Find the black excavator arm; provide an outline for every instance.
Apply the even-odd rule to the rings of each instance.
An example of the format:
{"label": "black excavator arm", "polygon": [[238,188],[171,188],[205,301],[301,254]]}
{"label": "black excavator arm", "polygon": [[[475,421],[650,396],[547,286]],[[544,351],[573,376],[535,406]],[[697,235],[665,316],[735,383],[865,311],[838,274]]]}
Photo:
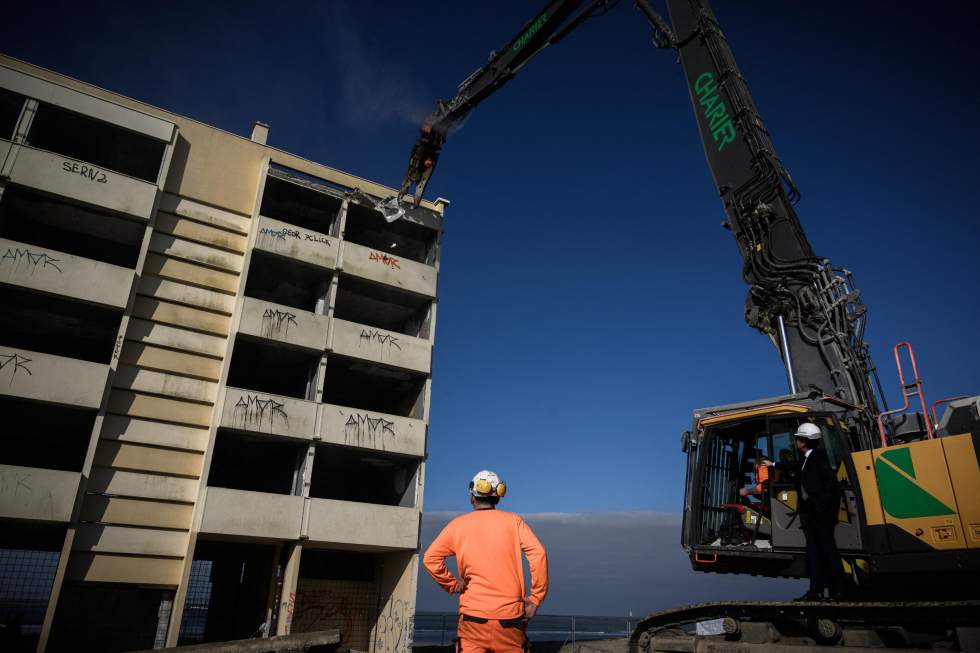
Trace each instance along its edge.
{"label": "black excavator arm", "polygon": [[[854,407],[864,418],[869,448],[879,408],[871,378],[878,380],[863,336],[867,313],[849,271],[832,267],[829,261],[815,255],[793,207],[799,198],[798,190],[777,155],[726,40],[706,0],[667,0],[672,26],[657,13],[647,0],[634,1],[653,29],[655,46],[676,50],[684,70],[705,154],[727,218],[723,225],[733,233],[743,261],[742,276],[750,288],[745,306],[745,321],[771,339],[784,363],[791,393],[811,391]],[[547,46],[557,42],[589,17],[612,8],[617,2],[595,0],[573,17],[582,0],[554,0],[483,66],[460,84],[457,95],[448,102],[439,101],[437,110],[424,121],[398,200],[415,184],[416,206],[435,166],[440,149],[450,132],[481,102],[503,86],[517,71]]]}
{"label": "black excavator arm", "polygon": [[[865,431],[870,437],[879,408],[871,378],[877,378],[863,335],[867,313],[848,270],[834,268],[828,260],[815,255],[794,208],[800,194],[778,156],[728,44],[707,0],[667,0],[673,31],[664,38],[677,51],[686,78],[705,154],[727,218],[724,226],[733,233],[743,261],[742,277],[750,287],[744,311],[747,323],[772,339],[783,359],[792,393],[811,390],[857,407],[868,420]],[[637,0],[637,5],[648,17],[655,13],[647,0]]]}
{"label": "black excavator arm", "polygon": [[558,42],[588,18],[603,13],[616,4],[619,0],[592,0],[585,9],[576,14],[584,0],[552,0],[547,6],[523,26],[519,32],[499,50],[491,52],[489,61],[459,84],[456,95],[449,101],[438,100],[436,110],[425,119],[420,129],[420,136],[412,151],[408,167],[397,198],[398,202],[415,184],[414,205],[418,206],[427,183],[436,165],[441,147],[450,133],[459,126],[477,105],[501,88],[527,63],[547,47]]}

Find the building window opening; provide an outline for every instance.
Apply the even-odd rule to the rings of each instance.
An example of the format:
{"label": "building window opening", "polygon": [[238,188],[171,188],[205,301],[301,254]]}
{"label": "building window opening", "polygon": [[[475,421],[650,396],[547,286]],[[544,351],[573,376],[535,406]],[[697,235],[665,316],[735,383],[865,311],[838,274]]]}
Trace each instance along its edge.
{"label": "building window opening", "polygon": [[306,229],[336,237],[338,229],[338,218],[342,203],[341,199],[327,193],[274,177],[269,176],[266,181],[260,213],[264,216]]}
{"label": "building window opening", "polygon": [[334,445],[321,444],[317,446],[312,471],[310,497],[318,498],[396,506],[410,507],[415,505],[415,481],[419,463],[415,458]]}
{"label": "building window opening", "polygon": [[305,443],[264,436],[252,436],[222,429],[217,434],[208,480],[208,486],[239,490],[289,495],[293,494],[298,482],[298,471],[307,451]]}
{"label": "building window opening", "polygon": [[[296,633],[333,629],[339,629],[343,638],[339,645],[341,649],[365,651],[370,650],[370,633],[376,622],[382,561],[380,556],[353,552],[320,550],[304,548],[301,558],[291,630]],[[342,611],[337,606],[345,606]]]}
{"label": "building window opening", "polygon": [[15,133],[17,124],[26,99],[24,96],[9,90],[0,88],[0,138],[7,140],[13,140]]}
{"label": "building window opening", "polygon": [[302,352],[248,337],[239,334],[236,340],[229,369],[228,386],[303,399],[311,399],[315,396],[316,376],[320,359],[318,355]]}
{"label": "building window opening", "polygon": [[53,296],[49,296],[8,286],[0,286],[0,306],[6,307],[0,312],[0,343],[4,348],[3,353],[12,354],[19,349],[68,357],[98,363],[109,364],[112,355],[122,316],[122,311]]}
{"label": "building window opening", "polygon": [[41,102],[33,119],[26,141],[28,145],[69,157],[155,184],[158,178],[166,146],[164,142],[108,123]]}
{"label": "building window opening", "polygon": [[59,561],[66,530],[64,525],[45,525],[20,522],[0,522],[0,622],[5,630],[20,647],[11,650],[32,651],[36,648]]}
{"label": "building window opening", "polygon": [[271,545],[247,544],[201,540],[196,544],[177,646],[259,637],[270,627],[266,622],[266,608],[274,570],[275,548]]}
{"label": "building window opening", "polygon": [[414,418],[422,419],[425,376],[405,371],[388,368],[340,356],[329,356],[327,365],[323,398],[326,403]]}
{"label": "building window opening", "polygon": [[48,645],[46,650],[50,653],[89,651],[112,652],[162,648],[173,604],[174,590],[124,585],[65,583],[61,591]]}
{"label": "building window opening", "polygon": [[135,268],[145,231],[143,224],[110,213],[63,201],[19,187],[8,187],[0,199],[0,237],[32,245],[128,268]]}
{"label": "building window opening", "polygon": [[407,220],[403,219],[388,224],[380,212],[354,203],[349,203],[344,238],[349,241],[390,254],[429,265],[434,265],[437,254],[438,232]]}
{"label": "building window opening", "polygon": [[[96,415],[95,411],[4,397],[0,397],[0,412],[4,417],[3,437],[0,441],[0,464],[77,472],[82,469]],[[5,359],[0,355],[0,364]]]}
{"label": "building window opening", "polygon": [[350,276],[342,276],[339,282],[334,314],[337,318],[421,338],[428,338],[430,334],[431,299]]}
{"label": "building window opening", "polygon": [[332,275],[327,270],[256,250],[253,250],[244,292],[246,296],[276,303],[307,311],[325,314],[325,300]]}

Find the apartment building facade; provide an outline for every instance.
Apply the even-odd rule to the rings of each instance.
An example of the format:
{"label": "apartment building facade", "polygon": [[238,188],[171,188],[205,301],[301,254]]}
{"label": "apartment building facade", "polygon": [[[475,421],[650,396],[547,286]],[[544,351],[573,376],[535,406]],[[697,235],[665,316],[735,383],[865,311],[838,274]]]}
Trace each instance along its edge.
{"label": "apartment building facade", "polygon": [[381,653],[404,653],[411,641],[416,589],[440,247],[444,201],[426,202],[390,225],[372,205],[393,190],[265,145],[268,128],[258,123],[246,139],[11,58],[0,57],[0,401],[4,422],[0,451],[0,621],[18,627],[38,651],[122,650],[339,628],[347,647]]}

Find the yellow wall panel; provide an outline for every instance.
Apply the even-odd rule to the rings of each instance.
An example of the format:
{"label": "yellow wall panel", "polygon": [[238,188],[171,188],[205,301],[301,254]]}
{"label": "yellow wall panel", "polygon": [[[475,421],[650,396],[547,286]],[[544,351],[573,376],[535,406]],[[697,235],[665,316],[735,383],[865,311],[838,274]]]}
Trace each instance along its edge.
{"label": "yellow wall panel", "polygon": [[115,497],[91,495],[85,497],[81,513],[81,520],[85,521],[140,526],[148,526],[161,528],[190,529],[193,515],[193,506],[189,505]]}
{"label": "yellow wall panel", "polygon": [[[187,119],[172,116],[181,133],[170,169],[181,170],[182,174],[169,176],[164,188],[169,192],[245,215],[252,215],[257,193],[262,162],[268,151],[264,146]],[[186,146],[188,142],[193,143],[193,147]]]}
{"label": "yellow wall panel", "polygon": [[175,587],[180,582],[183,564],[182,558],[163,558],[148,556],[126,556],[79,552],[73,552],[66,571],[67,578],[76,581],[149,584]]}
{"label": "yellow wall panel", "polygon": [[172,214],[160,212],[157,217],[154,230],[182,238],[218,247],[240,253],[244,253],[247,245],[247,237],[185,218],[179,217]]}
{"label": "yellow wall panel", "polygon": [[197,377],[213,381],[219,380],[222,366],[222,361],[213,358],[167,349],[130,341],[126,341],[120,354],[120,361],[126,364],[133,365],[146,369]]}
{"label": "yellow wall panel", "polygon": [[209,427],[213,410],[212,406],[146,395],[114,389],[110,396],[108,404],[108,412],[118,414],[178,423]]}
{"label": "yellow wall panel", "polygon": [[211,288],[230,293],[236,293],[239,285],[239,275],[216,270],[202,266],[152,253],[148,253],[145,261],[144,272],[166,279],[180,281],[207,288]]}
{"label": "yellow wall panel", "polygon": [[137,296],[133,310],[134,316],[160,323],[178,326],[223,336],[227,336],[230,328],[230,316],[224,315],[147,297]]}
{"label": "yellow wall panel", "polygon": [[200,477],[204,457],[200,453],[171,450],[112,440],[100,440],[97,447],[94,461],[97,465],[133,471],[143,471],[193,477]]}

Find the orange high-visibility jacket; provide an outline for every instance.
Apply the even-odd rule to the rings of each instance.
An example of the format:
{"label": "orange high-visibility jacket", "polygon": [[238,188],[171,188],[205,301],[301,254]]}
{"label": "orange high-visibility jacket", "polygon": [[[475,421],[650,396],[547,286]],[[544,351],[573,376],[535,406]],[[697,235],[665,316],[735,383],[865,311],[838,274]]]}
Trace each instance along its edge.
{"label": "orange high-visibility jacket", "polygon": [[514,513],[493,509],[472,511],[453,519],[436,538],[424,553],[424,565],[434,580],[448,592],[457,590],[457,581],[445,564],[445,557],[455,556],[459,573],[467,582],[467,589],[459,596],[460,613],[490,619],[512,619],[524,615],[524,578],[521,554],[527,555],[532,579],[530,600],[537,605],[541,604],[548,591],[547,557],[543,546],[523,519]]}
{"label": "orange high-visibility jacket", "polygon": [[756,484],[752,492],[754,494],[764,494],[765,490],[765,484],[769,479],[769,469],[766,465],[760,464],[756,464],[755,468],[756,480]]}

